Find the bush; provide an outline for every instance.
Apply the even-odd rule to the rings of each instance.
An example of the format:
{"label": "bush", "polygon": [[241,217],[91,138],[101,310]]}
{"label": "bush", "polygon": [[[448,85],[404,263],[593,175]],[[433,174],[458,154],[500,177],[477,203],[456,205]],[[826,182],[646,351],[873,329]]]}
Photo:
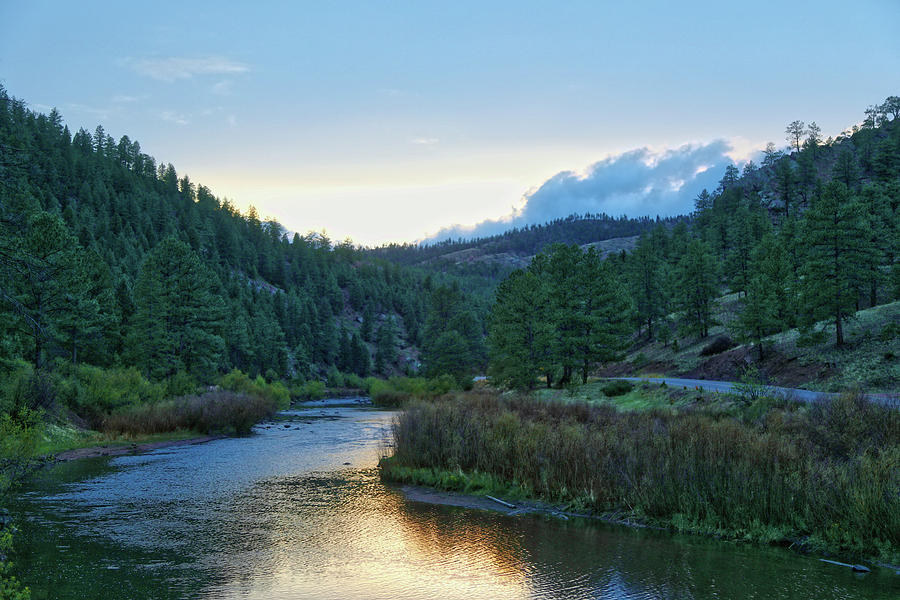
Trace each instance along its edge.
{"label": "bush", "polygon": [[64,392],[65,401],[68,407],[95,427],[99,425],[107,414],[127,406],[161,401],[166,396],[166,384],[149,382],[136,368],[122,368],[104,369],[83,364],[75,370],[74,377],[67,378],[60,387]]}
{"label": "bush", "polygon": [[446,394],[454,389],[458,389],[457,383],[453,376],[446,374],[429,379],[418,377],[392,377],[388,380],[372,380],[368,390],[373,403],[380,406],[397,407],[410,400],[416,399],[423,400],[432,399]]}
{"label": "bush", "polygon": [[772,391],[763,381],[758,369],[754,364],[745,369],[740,378],[740,382],[733,384],[734,391],[744,404],[751,405],[757,403],[762,399],[772,395]]}
{"label": "bush", "polygon": [[[26,415],[24,419],[16,418],[9,414],[0,413],[0,468],[5,461],[18,461],[32,457],[35,453],[40,435],[40,424],[36,422],[36,418]],[[4,490],[2,485],[0,485],[0,495]]]}
{"label": "bush", "polygon": [[352,388],[360,390],[364,393],[368,393],[369,385],[369,380],[352,373],[343,374],[344,382],[344,387],[348,388]]}
{"label": "bush", "polygon": [[268,384],[262,376],[257,376],[254,380],[237,368],[220,378],[219,385],[224,389],[264,399],[280,409],[286,409],[290,404],[290,393],[286,386],[278,380]]}
{"label": "bush", "polygon": [[734,347],[735,343],[728,336],[719,336],[703,348],[700,352],[700,356],[710,356],[722,353]]}
{"label": "bush", "polygon": [[10,376],[0,395],[0,413],[4,412],[13,415],[32,416],[41,412],[52,412],[56,406],[58,396],[54,380],[48,373],[36,372],[30,364],[24,364],[14,372]]}
{"label": "bush", "polygon": [[278,402],[273,396],[254,395],[221,390],[206,393],[201,396],[193,395],[152,404],[129,407],[116,412],[104,419],[102,430],[109,434],[147,435],[182,430],[191,430],[207,434],[216,433],[227,433],[248,434],[255,423],[271,416],[278,408]]}
{"label": "bush", "polygon": [[178,397],[192,394],[198,392],[198,383],[196,379],[185,371],[178,371],[177,373],[165,381],[165,397]]}
{"label": "bush", "polygon": [[634,387],[631,382],[620,380],[614,380],[616,381],[611,381],[605,384],[602,388],[603,393],[608,397],[615,397],[624,395],[631,391]]}
{"label": "bush", "polygon": [[294,386],[291,392],[292,396],[300,399],[306,401],[318,400],[324,398],[326,393],[326,386],[324,382],[313,380]]}

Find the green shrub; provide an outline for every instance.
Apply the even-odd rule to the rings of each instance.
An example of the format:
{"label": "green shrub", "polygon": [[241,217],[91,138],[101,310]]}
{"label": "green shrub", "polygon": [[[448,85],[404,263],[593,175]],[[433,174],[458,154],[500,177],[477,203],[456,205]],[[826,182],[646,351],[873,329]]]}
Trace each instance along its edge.
{"label": "green shrub", "polygon": [[326,385],[324,382],[313,380],[297,385],[292,388],[291,395],[302,400],[307,401],[318,400],[324,398],[326,394]]}
{"label": "green shrub", "polygon": [[624,395],[630,392],[634,387],[631,382],[620,380],[616,380],[606,383],[602,388],[603,393],[608,397],[615,397]]}
{"label": "green shrub", "polygon": [[13,550],[13,540],[11,528],[5,528],[0,531],[0,599],[5,600],[29,600],[31,597],[29,589],[25,586],[12,575],[14,566],[11,562],[6,560],[7,555]]}
{"label": "green shrub", "polygon": [[261,375],[252,380],[248,375],[237,369],[233,370],[220,378],[219,385],[224,389],[264,399],[271,402],[279,409],[286,409],[290,404],[290,392],[282,382],[276,380],[269,384]]}
{"label": "green shrub", "polygon": [[77,367],[75,381],[67,383],[73,390],[68,400],[72,410],[95,425],[102,420],[103,416],[123,407],[146,403],[160,402],[166,395],[166,384],[149,382],[136,368],[118,368],[106,369],[85,365]]}
{"label": "green shrub", "polygon": [[344,382],[344,387],[357,389],[362,391],[367,394],[369,385],[368,379],[364,378],[352,373],[343,374]]}
{"label": "green shrub", "polygon": [[[40,426],[36,418],[26,415],[23,420],[19,414],[16,419],[12,414],[0,413],[0,466],[6,461],[26,459],[34,455],[40,436]],[[3,491],[2,486],[0,486],[0,495]]]}
{"label": "green shrub", "polygon": [[23,364],[10,375],[0,394],[0,413],[7,413],[30,418],[41,412],[51,412],[56,408],[58,394],[55,383],[55,378],[44,372],[36,372],[30,364]]}
{"label": "green shrub", "polygon": [[375,380],[370,387],[369,393],[373,404],[380,406],[391,407],[397,407],[411,398],[411,395],[407,392],[396,389],[391,382],[383,380]]}
{"label": "green shrub", "polygon": [[178,371],[177,373],[165,381],[165,397],[178,397],[196,393],[198,390],[199,385],[196,379],[188,373],[184,371]]}
{"label": "green shrub", "polygon": [[336,367],[332,366],[328,370],[326,376],[326,383],[329,388],[342,388],[345,384],[345,377]]}
{"label": "green shrub", "polygon": [[373,379],[369,386],[369,394],[374,405],[390,407],[397,407],[412,399],[429,400],[442,396],[459,387],[454,377],[448,374],[444,374],[430,379],[419,377],[392,377],[388,380]]}

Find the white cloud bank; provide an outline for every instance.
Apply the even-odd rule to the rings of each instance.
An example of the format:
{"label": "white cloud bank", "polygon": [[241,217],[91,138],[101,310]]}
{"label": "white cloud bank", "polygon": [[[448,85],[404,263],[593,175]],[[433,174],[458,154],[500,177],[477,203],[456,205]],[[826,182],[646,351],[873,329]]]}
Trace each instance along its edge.
{"label": "white cloud bank", "polygon": [[677,148],[655,151],[645,147],[612,156],[591,165],[582,173],[563,171],[553,176],[537,188],[525,194],[522,205],[500,219],[484,221],[473,226],[456,225],[443,229],[427,239],[432,242],[449,238],[470,238],[494,235],[512,228],[541,223],[573,214],[604,213],[614,216],[672,216],[693,211],[693,200],[702,189],[714,190],[726,167],[734,162],[729,156],[733,144],[722,139],[703,144],[686,144]]}

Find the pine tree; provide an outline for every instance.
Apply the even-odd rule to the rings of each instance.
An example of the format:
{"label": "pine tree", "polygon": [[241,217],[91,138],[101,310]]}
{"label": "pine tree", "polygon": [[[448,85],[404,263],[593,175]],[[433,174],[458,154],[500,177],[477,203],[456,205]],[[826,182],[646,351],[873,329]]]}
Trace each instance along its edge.
{"label": "pine tree", "polygon": [[750,280],[744,300],[744,305],[737,319],[738,338],[755,343],[758,351],[760,360],[764,359],[763,339],[773,330],[779,326],[777,299],[773,282],[762,274],[756,274]]}
{"label": "pine tree", "polygon": [[504,386],[522,389],[530,389],[539,373],[546,373],[548,369],[547,359],[552,333],[552,325],[546,318],[546,291],[540,279],[530,271],[517,269],[498,285],[489,319],[488,337],[489,373],[494,380]]}
{"label": "pine tree", "polygon": [[577,271],[577,290],[582,299],[578,314],[579,320],[579,330],[576,336],[576,343],[580,365],[582,383],[586,385],[590,370],[598,363],[617,359],[626,345],[632,311],[632,303],[624,285],[617,277],[610,264],[601,262],[600,257],[594,249],[590,248],[579,260]]}
{"label": "pine tree", "polygon": [[686,332],[702,338],[707,337],[713,321],[713,311],[718,291],[716,283],[718,270],[716,263],[708,246],[700,240],[691,240],[685,254],[678,264],[677,273],[677,286],[678,302]]}
{"label": "pine tree", "polygon": [[397,359],[397,348],[396,329],[394,324],[392,318],[387,318],[379,327],[376,332],[375,370],[380,374],[387,375]]}
{"label": "pine tree", "polygon": [[657,252],[653,248],[649,237],[644,236],[639,241],[630,258],[629,265],[629,278],[631,293],[635,303],[635,314],[639,322],[639,328],[646,324],[648,339],[654,340],[654,325],[658,320],[666,315],[665,308],[667,302],[666,291],[663,285],[663,272],[664,264]]}
{"label": "pine tree", "polygon": [[876,258],[875,248],[871,244],[864,207],[849,191],[846,185],[837,181],[831,181],[813,201],[804,218],[804,244],[806,248],[806,258],[803,267],[803,302],[806,318],[805,326],[810,326],[817,320],[829,318],[834,322],[836,333],[836,344],[840,346],[844,344],[843,327],[844,321],[855,314],[858,295],[856,281],[858,274],[868,272]]}
{"label": "pine tree", "polygon": [[182,369],[205,379],[215,372],[224,348],[224,342],[221,336],[224,307],[221,298],[213,294],[216,284],[215,277],[204,267],[195,253],[184,243],[171,237],[164,240],[151,251],[144,262],[135,285],[135,299],[136,309],[130,346],[132,356],[148,375],[155,377],[167,377]]}

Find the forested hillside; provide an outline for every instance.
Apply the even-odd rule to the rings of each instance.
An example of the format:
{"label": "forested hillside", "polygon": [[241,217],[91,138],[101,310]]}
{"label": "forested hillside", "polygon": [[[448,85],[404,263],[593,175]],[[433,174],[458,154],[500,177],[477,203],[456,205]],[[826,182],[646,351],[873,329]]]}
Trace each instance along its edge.
{"label": "forested hillside", "polygon": [[582,245],[617,238],[625,238],[642,234],[661,224],[671,225],[686,218],[682,216],[663,219],[647,216],[636,218],[614,217],[604,214],[583,214],[557,219],[544,224],[535,224],[524,227],[514,227],[501,234],[482,238],[464,239],[448,239],[432,243],[416,244],[387,244],[372,250],[373,253],[399,264],[439,264],[443,260],[455,262],[455,256],[466,250],[477,249],[483,254],[498,255],[508,254],[520,257],[531,257],[550,244],[561,243]]}
{"label": "forested hillside", "polygon": [[467,368],[476,369],[483,336],[478,303],[467,298],[450,278],[398,266],[346,243],[335,243],[320,234],[289,234],[275,219],[262,220],[252,208],[245,214],[174,168],[143,153],[139,143],[123,135],[117,142],[99,126],[91,133],[82,129],[72,134],[56,109],[48,115],[35,113],[0,87],[0,358],[7,367],[25,360],[41,371],[61,364],[136,367],[154,381],[185,373],[201,382],[233,369],[272,380],[321,378],[331,369],[362,375],[418,371],[430,359],[423,331],[448,328],[429,320],[434,296],[443,311],[448,297],[457,303],[465,331],[457,331]]}
{"label": "forested hillside", "polygon": [[[490,323],[491,372],[502,382],[524,388],[533,384],[538,374],[567,385],[577,369],[585,380],[590,369],[623,357],[627,348],[656,343],[667,348],[705,340],[714,328],[729,333],[720,344],[704,349],[712,356],[741,342],[752,345],[759,360],[765,358],[770,336],[791,330],[800,331],[795,344],[808,347],[853,345],[843,331],[858,311],[900,299],[900,100],[895,96],[866,111],[866,121],[834,139],[822,140],[818,126],[795,121],[785,130],[791,149],[784,153],[770,145],[760,166],[750,162],[742,170],[729,166],[716,189],[699,193],[690,226],[685,221],[671,228],[659,226],[641,236],[632,253],[608,257],[604,270],[599,270],[596,253],[562,245],[549,246],[526,270],[513,273],[499,288]],[[864,335],[891,346],[900,336],[900,323],[889,322]],[[884,368],[896,374],[896,352],[883,351]],[[720,305],[727,295],[732,319],[722,323]],[[888,375],[882,384],[898,380]]]}

